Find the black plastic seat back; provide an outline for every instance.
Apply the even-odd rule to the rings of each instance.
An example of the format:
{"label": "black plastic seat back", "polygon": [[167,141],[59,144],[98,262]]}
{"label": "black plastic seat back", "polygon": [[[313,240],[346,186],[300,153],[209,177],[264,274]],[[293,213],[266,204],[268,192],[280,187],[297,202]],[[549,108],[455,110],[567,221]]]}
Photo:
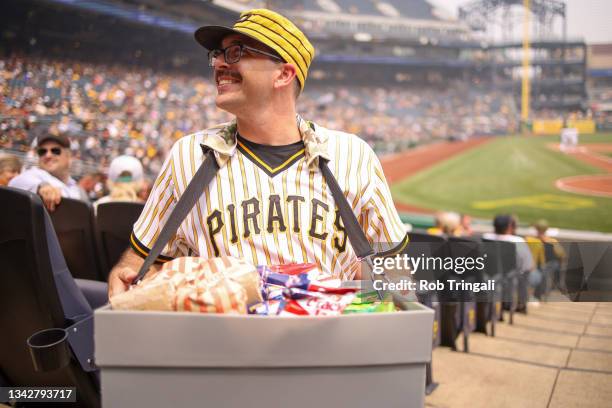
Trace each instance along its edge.
{"label": "black plastic seat back", "polygon": [[545,261],[548,262],[555,261],[559,261],[559,259],[556,253],[555,254],[554,246],[552,243],[548,242],[542,242],[544,247],[545,257]]}
{"label": "black plastic seat back", "polygon": [[[475,262],[478,258],[482,258],[483,254],[482,245],[480,240],[475,238],[461,237],[448,237],[448,252],[449,256],[455,259],[462,258],[465,265],[466,260],[474,260],[473,265],[470,267],[461,266],[461,271],[456,268],[456,273],[457,277],[474,282],[479,282],[483,281],[483,270],[478,268]],[[454,263],[459,266],[459,261]],[[470,261],[468,265],[473,264]]]}
{"label": "black plastic seat back", "polygon": [[[424,232],[413,231],[408,233],[409,238],[409,242],[406,249],[403,253],[412,258],[420,258],[424,261],[430,260],[433,264],[433,258],[440,258],[444,259],[448,255],[447,248],[447,241],[445,237],[428,234]],[[438,278],[443,274],[443,270],[437,268],[421,268],[413,274],[413,279],[418,280],[425,280],[432,281]]]}
{"label": "black plastic seat back", "polygon": [[[0,200],[3,210],[0,214],[0,255],[2,262],[0,273],[0,324],[1,341],[0,352],[0,379],[12,386],[76,386],[81,404],[73,404],[69,406],[98,406],[98,399],[94,381],[88,373],[84,372],[78,362],[74,360],[62,368],[48,372],[38,372],[34,368],[31,356],[26,342],[29,337],[40,330],[52,328],[64,328],[69,323],[65,317],[64,303],[71,310],[87,310],[89,306],[83,306],[83,299],[70,299],[62,303],[54,278],[54,268],[57,263],[51,260],[47,235],[54,236],[50,222],[45,220],[45,211],[39,197],[26,191],[0,186]],[[50,230],[45,227],[45,221]]]}
{"label": "black plastic seat back", "polygon": [[517,250],[516,243],[503,241],[499,241],[500,254],[502,262],[502,272],[505,277],[512,272],[516,272],[517,265],[517,261],[516,257]]}
{"label": "black plastic seat back", "polygon": [[93,210],[91,204],[80,200],[66,198],[62,198],[61,202],[50,215],[66,262],[74,278],[94,280],[103,280],[100,269],[95,247],[95,243],[93,221]]}
{"label": "black plastic seat back", "polygon": [[482,240],[482,247],[483,255],[486,254],[485,269],[485,274],[490,277],[501,276],[506,276],[516,270],[516,244],[511,242],[492,240],[484,238]]}
{"label": "black plastic seat back", "polygon": [[144,208],[144,204],[133,202],[109,202],[98,205],[96,213],[96,229],[99,257],[102,270],[102,277],[106,280],[111,269],[118,261],[121,255],[130,245],[129,241],[133,226]]}

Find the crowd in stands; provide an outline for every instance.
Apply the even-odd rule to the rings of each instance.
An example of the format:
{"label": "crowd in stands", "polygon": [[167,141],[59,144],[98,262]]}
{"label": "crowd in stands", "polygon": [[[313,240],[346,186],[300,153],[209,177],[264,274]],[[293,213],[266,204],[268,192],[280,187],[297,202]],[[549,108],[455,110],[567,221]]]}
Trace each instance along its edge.
{"label": "crowd in stands", "polygon": [[95,163],[101,168],[106,167],[114,157],[124,154],[132,155],[140,159],[150,174],[157,174],[167,151],[175,140],[196,130],[206,128],[209,124],[227,121],[229,116],[214,107],[215,90],[210,82],[198,78],[157,74],[148,69],[128,70],[120,66],[101,66],[78,62],[63,62],[12,58],[0,62],[2,97],[0,108],[2,138],[0,144],[1,148],[27,151],[35,136],[47,132],[71,135],[75,157],[85,162]]}
{"label": "crowd in stands", "polygon": [[493,91],[487,92],[474,88],[464,83],[455,83],[444,89],[435,89],[424,87],[396,87],[384,88],[362,87],[338,87],[333,90],[312,88],[307,91],[307,97],[303,99],[300,105],[301,109],[320,123],[339,129],[358,134],[372,144],[379,153],[395,152],[432,139],[453,139],[462,140],[475,136],[502,134],[515,131],[517,125],[511,97]]}
{"label": "crowd in stands", "polygon": [[593,86],[589,91],[590,102],[593,113],[593,117],[596,122],[599,129],[603,131],[608,131],[612,129],[612,83],[601,86]]}
{"label": "crowd in stands", "polygon": [[[187,134],[230,119],[229,115],[215,107],[216,89],[209,78],[178,73],[161,73],[145,67],[137,69],[116,65],[96,65],[82,61],[48,60],[38,58],[14,56],[0,60],[0,149],[27,152],[38,135],[48,132],[71,136],[73,148],[77,175],[106,168],[114,157],[124,154],[140,159],[149,178],[157,174],[165,156],[174,141]],[[372,144],[379,153],[395,152],[432,139],[463,139],[477,135],[500,134],[513,131],[516,127],[511,97],[477,88],[459,82],[440,89],[421,87],[325,86],[314,83],[308,86],[297,104],[301,115],[322,125],[358,134]],[[33,156],[25,159],[27,164],[35,160]]]}

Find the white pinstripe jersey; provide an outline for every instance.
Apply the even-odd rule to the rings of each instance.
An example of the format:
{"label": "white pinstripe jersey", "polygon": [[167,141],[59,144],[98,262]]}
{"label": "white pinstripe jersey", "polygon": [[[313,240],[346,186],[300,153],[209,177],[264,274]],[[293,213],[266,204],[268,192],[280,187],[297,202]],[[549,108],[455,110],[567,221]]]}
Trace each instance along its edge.
{"label": "white pinstripe jersey", "polygon": [[354,135],[326,129],[297,117],[305,148],[273,170],[245,146],[237,141],[235,121],[184,137],[176,142],[164,164],[142,213],[134,226],[131,241],[133,249],[142,256],[147,255],[176,203],[203,160],[202,144],[213,148],[220,168],[215,177],[165,248],[158,260],[162,262],[181,256],[213,257],[227,255],[245,259],[255,264],[277,264],[315,262],[324,270],[344,279],[351,279],[357,270],[356,256],[349,242],[330,191],[318,167],[318,157],[325,158],[375,251],[388,250],[390,242],[393,247],[387,254],[403,248],[407,242],[406,231],[396,211],[379,161],[367,143]]}

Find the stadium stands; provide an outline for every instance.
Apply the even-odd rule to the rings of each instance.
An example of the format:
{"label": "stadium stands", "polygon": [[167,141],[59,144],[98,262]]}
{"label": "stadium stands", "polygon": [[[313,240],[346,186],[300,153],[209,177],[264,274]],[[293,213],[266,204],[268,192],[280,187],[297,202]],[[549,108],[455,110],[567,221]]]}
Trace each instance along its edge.
{"label": "stadium stands", "polygon": [[[208,78],[181,74],[159,73],[145,67],[138,69],[115,65],[99,65],[81,61],[52,60],[14,55],[0,61],[0,70],[4,103],[0,105],[0,125],[4,132],[0,140],[0,149],[27,152],[36,135],[46,131],[65,133],[72,136],[77,159],[96,165],[87,167],[88,171],[103,170],[113,158],[121,154],[133,155],[140,159],[151,177],[157,173],[167,152],[175,140],[189,133],[229,120],[229,116],[214,106],[215,88]],[[308,85],[298,104],[299,113],[323,125],[356,133],[368,141],[381,153],[396,152],[431,139],[463,139],[475,136],[508,133],[516,128],[512,97],[501,93],[459,82],[450,82],[444,87],[418,86],[404,87],[343,85],[329,86]]]}
{"label": "stadium stands", "polygon": [[[308,11],[355,15],[362,15],[396,17],[410,19],[433,20],[441,20],[434,12],[434,9],[430,3],[425,0],[273,0],[271,3],[272,6],[281,10],[298,11]],[[237,0],[240,4],[250,7],[258,7],[262,5],[258,1],[244,0]]]}
{"label": "stadium stands", "polygon": [[434,20],[439,19],[433,13],[433,9],[431,5],[427,1],[423,0],[386,0],[390,3],[400,12],[403,17],[419,19]]}
{"label": "stadium stands", "polygon": [[[338,5],[332,0],[325,0],[321,1],[317,0],[282,0],[283,7],[290,7],[297,10],[298,9],[316,11],[329,11],[329,6],[328,9],[323,8],[322,4],[328,3]],[[287,4],[287,6],[284,5]]]}
{"label": "stadium stands", "polygon": [[341,2],[342,6],[342,11],[346,13],[355,14],[378,15],[382,15],[379,10],[376,6],[376,2],[369,0],[345,0]]}

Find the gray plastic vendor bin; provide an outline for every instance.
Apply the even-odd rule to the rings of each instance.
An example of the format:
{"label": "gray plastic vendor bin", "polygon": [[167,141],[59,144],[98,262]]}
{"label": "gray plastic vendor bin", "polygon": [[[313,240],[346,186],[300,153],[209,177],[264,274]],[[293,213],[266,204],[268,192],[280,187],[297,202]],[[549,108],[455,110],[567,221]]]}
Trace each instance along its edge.
{"label": "gray plastic vendor bin", "polygon": [[112,311],[107,307],[95,311],[95,347],[96,363],[101,369],[102,403],[104,407],[208,407],[215,408],[238,407],[261,408],[351,407],[424,407],[425,365],[431,359],[433,311],[421,305],[409,303],[407,311],[391,313],[356,314],[333,317],[311,317],[245,316],[175,312]]}

